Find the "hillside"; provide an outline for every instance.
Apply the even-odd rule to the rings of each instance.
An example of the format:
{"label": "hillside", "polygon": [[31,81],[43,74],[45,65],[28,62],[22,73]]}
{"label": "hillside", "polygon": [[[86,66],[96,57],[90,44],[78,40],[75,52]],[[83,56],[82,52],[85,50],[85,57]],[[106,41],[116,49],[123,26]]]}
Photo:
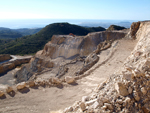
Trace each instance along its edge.
{"label": "hillside", "polygon": [[50,41],[52,36],[55,35],[60,34],[64,35],[66,34],[73,33],[75,35],[85,35],[89,33],[89,32],[104,31],[105,29],[101,27],[99,27],[93,28],[95,27],[89,28],[85,28],[80,26],[74,25],[67,23],[56,23],[48,25],[47,26],[37,33],[33,35],[28,36],[24,36],[21,38],[19,38],[8,43],[6,43],[2,45],[0,45],[0,54],[31,54],[37,52],[39,50],[43,49],[44,45],[49,41]]}
{"label": "hillside", "polygon": [[12,30],[22,34],[23,36],[30,35],[34,34],[40,31],[42,28],[35,28],[31,29],[27,28],[23,28],[19,29],[14,29]]}
{"label": "hillside", "polygon": [[107,31],[118,30],[122,30],[127,28],[115,25],[111,25],[107,30]]}
{"label": "hillside", "polygon": [[22,34],[12,30],[8,28],[2,28],[1,26],[0,31],[0,39],[13,39],[17,38],[22,37]]}

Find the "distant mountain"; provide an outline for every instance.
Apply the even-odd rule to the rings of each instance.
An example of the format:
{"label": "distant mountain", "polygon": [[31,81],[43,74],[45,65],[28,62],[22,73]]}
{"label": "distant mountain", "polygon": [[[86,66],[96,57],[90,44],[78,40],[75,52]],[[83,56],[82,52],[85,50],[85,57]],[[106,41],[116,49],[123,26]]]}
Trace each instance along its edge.
{"label": "distant mountain", "polygon": [[35,28],[31,29],[27,28],[23,28],[19,29],[12,29],[15,31],[22,34],[23,36],[35,34],[35,33],[39,32],[42,28]]}
{"label": "distant mountain", "polygon": [[31,35],[36,33],[40,31],[42,28],[36,28],[32,29],[26,28],[16,29],[12,29],[1,27],[0,28],[0,39],[13,39],[28,35]]}
{"label": "distant mountain", "polygon": [[122,30],[127,28],[124,27],[115,25],[111,25],[107,30],[107,31],[118,30]]}
{"label": "distant mountain", "polygon": [[48,25],[37,33],[30,36],[24,36],[22,37],[2,45],[0,45],[0,54],[5,54],[3,53],[12,54],[28,54],[35,53],[39,50],[43,49],[44,46],[47,42],[51,40],[52,35],[62,34],[63,35],[68,35],[66,34],[72,33],[76,35],[85,35],[89,33],[90,32],[92,32],[103,31],[107,29],[101,27],[97,27],[87,28],[71,24],[67,23],[55,23],[53,24]]}
{"label": "distant mountain", "polygon": [[12,30],[8,28],[6,28],[0,27],[0,39],[7,39],[5,38],[9,39],[13,39],[18,38],[24,36],[22,34]]}
{"label": "distant mountain", "polygon": [[104,22],[106,21],[102,22],[85,22],[78,24],[81,26],[92,27],[96,27],[100,26],[106,28],[107,28],[111,25],[114,24],[120,26],[127,27],[125,28],[130,28],[130,27],[132,23],[133,22],[123,21],[117,22],[119,21],[115,22],[110,22],[112,21]]}

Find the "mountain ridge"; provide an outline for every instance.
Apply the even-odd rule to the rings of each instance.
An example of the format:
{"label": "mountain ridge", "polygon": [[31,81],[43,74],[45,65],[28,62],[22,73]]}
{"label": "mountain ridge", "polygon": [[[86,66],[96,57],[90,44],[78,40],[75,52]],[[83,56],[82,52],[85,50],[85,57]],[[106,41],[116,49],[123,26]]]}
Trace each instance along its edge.
{"label": "mountain ridge", "polygon": [[24,36],[20,38],[15,39],[15,40],[10,42],[3,45],[0,45],[0,54],[31,54],[35,53],[39,50],[43,49],[44,45],[49,41],[50,41],[52,36],[56,34],[60,34],[64,35],[66,34],[73,33],[75,35],[85,35],[89,33],[89,32],[104,31],[105,29],[106,28],[98,27],[87,28],[72,24],[66,23],[53,23],[48,25],[42,29],[37,33],[29,36]]}

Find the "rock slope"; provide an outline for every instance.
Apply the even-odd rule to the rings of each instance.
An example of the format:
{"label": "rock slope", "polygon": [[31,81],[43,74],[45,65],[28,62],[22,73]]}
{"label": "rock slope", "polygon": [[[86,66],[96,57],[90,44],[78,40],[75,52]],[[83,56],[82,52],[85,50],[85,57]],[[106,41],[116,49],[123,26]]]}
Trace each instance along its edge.
{"label": "rock slope", "polygon": [[64,110],[64,112],[74,112],[81,113],[79,112],[96,113],[109,113],[113,112],[126,113],[137,113],[135,112],[142,113],[149,113],[150,111],[150,96],[149,98],[150,92],[150,75],[149,71],[150,64],[150,60],[149,56],[150,52],[149,48],[150,42],[150,22],[148,21],[146,22],[142,22],[134,23],[131,25],[130,32],[131,37],[135,38],[139,40],[135,48],[130,56],[129,56],[124,64],[124,68],[121,70],[119,74],[115,74],[109,78],[106,82],[101,83],[92,94],[88,96],[82,97],[82,100],[69,107]]}
{"label": "rock slope", "polygon": [[[62,77],[66,72],[70,72],[71,76],[76,76],[82,74],[97,62],[99,58],[95,55],[97,54],[101,51],[110,47],[112,42],[115,40],[123,38],[126,34],[128,32],[122,31],[114,31],[110,32],[102,31],[104,32],[99,32],[89,33],[88,35],[84,36],[61,35],[55,35],[51,38],[53,39],[45,45],[44,49],[38,52],[37,53],[33,59],[31,59],[30,63],[21,67],[23,68],[15,74],[18,83],[19,82],[26,81],[33,77],[33,75],[37,76],[37,75],[42,73],[48,70],[52,72],[54,77]],[[74,66],[78,67],[75,69],[73,69],[73,65]],[[62,61],[58,60],[59,58],[63,60]],[[61,62],[64,61],[66,62]]]}

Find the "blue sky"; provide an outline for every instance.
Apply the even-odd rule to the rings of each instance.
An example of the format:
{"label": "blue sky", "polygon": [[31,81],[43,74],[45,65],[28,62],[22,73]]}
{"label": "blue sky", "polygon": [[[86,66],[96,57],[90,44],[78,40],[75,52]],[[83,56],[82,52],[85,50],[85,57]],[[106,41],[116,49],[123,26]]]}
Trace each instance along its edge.
{"label": "blue sky", "polygon": [[150,18],[150,0],[0,0],[0,19],[44,19],[42,18],[51,19],[102,19],[121,20],[149,20]]}

